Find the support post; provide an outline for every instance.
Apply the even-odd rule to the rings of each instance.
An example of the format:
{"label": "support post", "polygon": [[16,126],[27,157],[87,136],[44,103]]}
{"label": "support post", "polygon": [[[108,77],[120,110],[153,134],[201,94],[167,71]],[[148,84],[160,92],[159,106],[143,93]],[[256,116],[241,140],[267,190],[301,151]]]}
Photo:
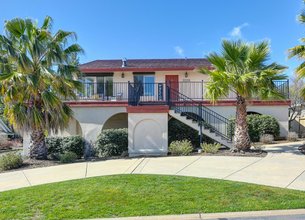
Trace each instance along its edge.
{"label": "support post", "polygon": [[201,88],[201,99],[203,102],[203,96],[204,90],[203,86],[204,82],[202,79]]}
{"label": "support post", "polygon": [[203,137],[202,128],[203,124],[202,121],[203,123],[202,112],[202,103],[200,103],[199,106],[199,140],[200,146],[203,141]]}

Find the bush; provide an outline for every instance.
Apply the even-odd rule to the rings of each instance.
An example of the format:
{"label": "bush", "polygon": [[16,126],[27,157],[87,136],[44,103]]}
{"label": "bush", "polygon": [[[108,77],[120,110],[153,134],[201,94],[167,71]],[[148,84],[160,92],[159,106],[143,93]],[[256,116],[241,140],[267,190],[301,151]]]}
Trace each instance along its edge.
{"label": "bush", "polygon": [[205,153],[213,153],[211,154],[217,153],[220,148],[221,148],[221,144],[217,143],[210,144],[208,143],[203,143],[202,142],[201,147]]}
{"label": "bush", "polygon": [[47,137],[45,140],[47,148],[48,155],[53,159],[59,159],[59,154],[62,154],[63,152],[62,145],[61,147],[62,137]]}
{"label": "bush", "polygon": [[70,163],[75,162],[75,161],[78,157],[78,155],[74,152],[64,152],[66,153],[60,154],[59,159],[61,163]]}
{"label": "bush", "polygon": [[287,140],[289,141],[293,141],[293,142],[298,140],[298,134],[295,132],[289,132],[287,136]]}
{"label": "bush", "polygon": [[98,157],[120,156],[124,151],[128,151],[128,130],[125,128],[121,129],[107,129],[102,131],[98,137],[97,141],[95,145],[95,151]]}
{"label": "bush", "polygon": [[46,143],[48,151],[48,155],[53,159],[59,159],[59,155],[63,154],[67,152],[74,152],[77,156],[77,158],[81,158],[84,154],[84,142],[81,136],[70,136],[66,137],[50,137],[46,138]]}
{"label": "bush", "polygon": [[[265,134],[270,134],[274,136],[274,137],[278,137],[280,133],[280,129],[279,125],[277,121],[274,117],[268,115],[264,115],[254,114],[253,115],[249,115],[247,116],[247,120],[249,131],[250,140],[253,142],[257,142],[259,141],[261,136]],[[230,133],[231,131],[234,135],[235,119],[230,119],[231,123],[230,127],[229,125]]]}
{"label": "bush", "polygon": [[[174,141],[178,141],[187,140],[191,141],[192,144],[194,148],[196,148],[200,146],[199,140],[199,136],[198,131],[188,126],[176,119],[173,118],[169,120],[168,125],[168,142],[169,144],[173,142]],[[207,136],[203,135],[203,138],[204,142],[210,143],[214,143],[214,140],[210,138]]]}
{"label": "bush", "polygon": [[9,153],[2,155],[0,158],[0,170],[4,171],[5,170],[15,169],[21,167],[23,163],[23,161],[22,156],[18,153]]}
{"label": "bush", "polygon": [[192,152],[193,148],[191,142],[188,140],[183,140],[181,141],[174,141],[170,144],[169,151],[170,151],[172,155],[180,155],[184,156],[188,155]]}
{"label": "bush", "polygon": [[270,134],[264,134],[260,136],[260,142],[265,143],[263,144],[268,144],[273,143],[274,139],[274,136]]}
{"label": "bush", "polygon": [[81,136],[68,136],[70,137],[66,137],[62,138],[62,140],[61,144],[64,152],[73,152],[78,156],[76,157],[81,158],[84,154],[84,144],[83,140]]}

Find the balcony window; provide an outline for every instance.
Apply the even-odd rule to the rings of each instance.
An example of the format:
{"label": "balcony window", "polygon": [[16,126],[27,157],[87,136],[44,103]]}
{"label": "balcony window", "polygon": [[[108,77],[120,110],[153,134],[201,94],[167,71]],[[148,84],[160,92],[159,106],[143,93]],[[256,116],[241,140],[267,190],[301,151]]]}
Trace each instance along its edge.
{"label": "balcony window", "polygon": [[112,97],[113,95],[113,77],[111,76],[85,76],[82,80],[84,86],[83,89],[83,96],[87,97],[88,98],[92,98],[96,99],[97,98],[104,99],[108,99],[108,97]]}
{"label": "balcony window", "polygon": [[148,96],[154,96],[155,92],[155,87],[154,89],[155,81],[155,76],[150,74],[149,75],[143,74],[136,74],[138,75],[134,75],[134,78],[135,86],[140,87],[141,87],[142,90],[141,95]]}

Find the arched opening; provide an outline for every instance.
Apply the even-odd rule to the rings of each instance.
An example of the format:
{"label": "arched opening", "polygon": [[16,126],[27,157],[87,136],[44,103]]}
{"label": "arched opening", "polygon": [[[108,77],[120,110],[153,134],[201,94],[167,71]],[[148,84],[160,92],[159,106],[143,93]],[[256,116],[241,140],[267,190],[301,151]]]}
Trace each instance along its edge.
{"label": "arched opening", "polygon": [[252,111],[248,111],[247,114],[248,115],[262,115],[260,113]]}
{"label": "arched opening", "polygon": [[128,128],[128,114],[126,113],[119,113],[110,117],[104,124],[102,130],[109,129],[127,128]]}
{"label": "arched opening", "polygon": [[64,130],[62,135],[65,136],[70,136],[77,135],[82,136],[82,130],[80,124],[75,118],[71,118],[69,122],[68,127]]}

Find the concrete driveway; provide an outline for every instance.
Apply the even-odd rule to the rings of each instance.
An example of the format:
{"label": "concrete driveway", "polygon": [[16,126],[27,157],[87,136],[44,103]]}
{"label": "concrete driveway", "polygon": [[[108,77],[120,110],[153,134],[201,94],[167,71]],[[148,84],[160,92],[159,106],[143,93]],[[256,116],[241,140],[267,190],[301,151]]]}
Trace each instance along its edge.
{"label": "concrete driveway", "polygon": [[141,158],[109,160],[96,162],[87,162],[31,169],[4,173],[0,174],[0,191],[3,191],[48,183],[99,176],[119,174],[160,174],[189,176],[221,179],[245,182],[292,189],[305,190],[305,155],[300,154],[297,148],[304,142],[294,142],[294,143],[271,145],[266,145],[264,150],[268,151],[268,155],[264,158],[254,157],[211,156],[197,156],[163,157]]}

